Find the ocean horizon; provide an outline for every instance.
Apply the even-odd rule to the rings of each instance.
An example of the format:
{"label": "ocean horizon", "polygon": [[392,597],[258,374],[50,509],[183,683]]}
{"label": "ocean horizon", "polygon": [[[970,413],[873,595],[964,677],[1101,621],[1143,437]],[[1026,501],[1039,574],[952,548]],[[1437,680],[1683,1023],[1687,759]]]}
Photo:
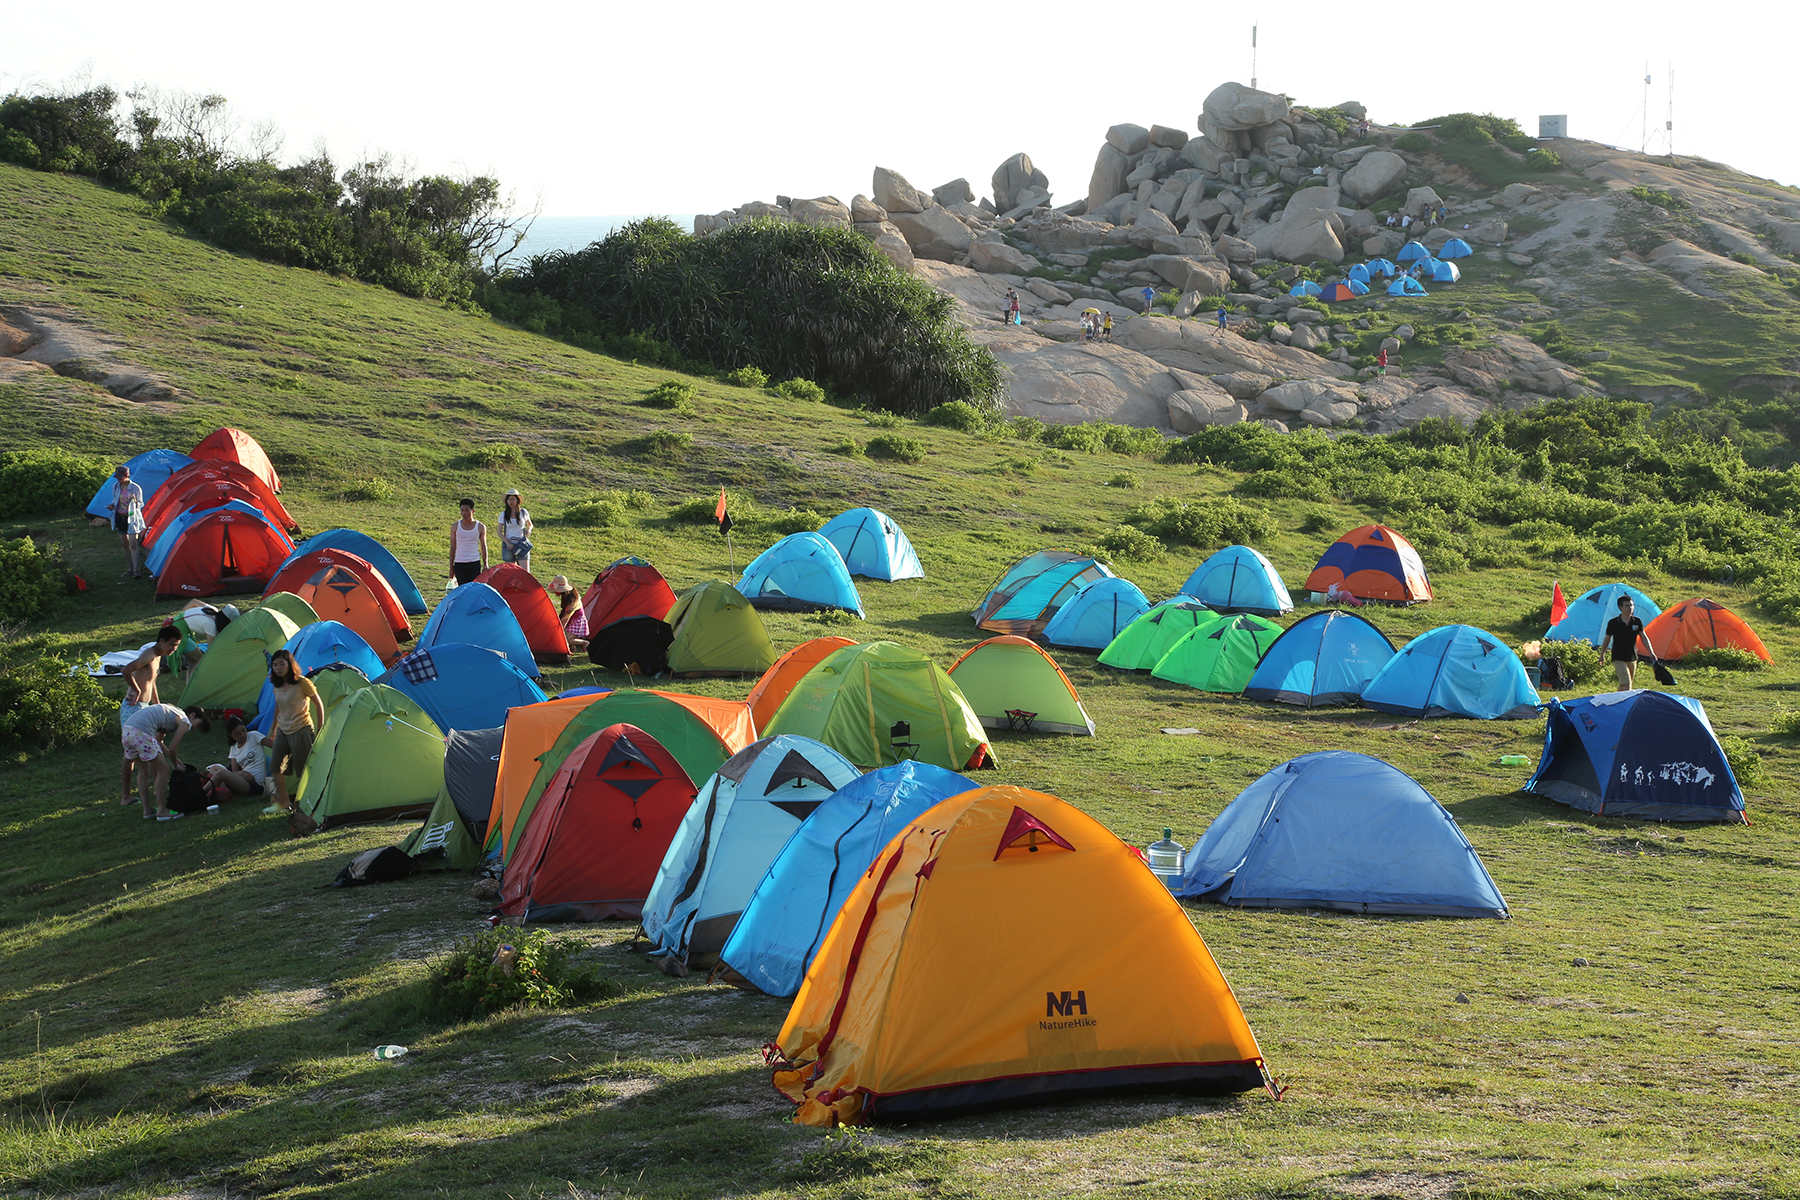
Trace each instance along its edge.
{"label": "ocean horizon", "polygon": [[508,265],[521,265],[530,257],[556,251],[575,252],[604,238],[615,229],[649,215],[665,215],[684,230],[691,232],[695,214],[625,214],[614,215],[539,217],[533,224],[524,241],[505,261]]}

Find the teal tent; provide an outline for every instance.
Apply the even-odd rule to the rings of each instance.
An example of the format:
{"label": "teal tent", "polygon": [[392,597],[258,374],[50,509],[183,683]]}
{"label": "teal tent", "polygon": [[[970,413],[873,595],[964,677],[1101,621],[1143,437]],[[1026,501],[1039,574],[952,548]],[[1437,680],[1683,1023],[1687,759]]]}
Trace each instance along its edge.
{"label": "teal tent", "polygon": [[782,538],[749,563],[736,587],[755,609],[806,611],[843,610],[863,618],[864,609],[843,558],[834,544],[816,532],[799,532]]}

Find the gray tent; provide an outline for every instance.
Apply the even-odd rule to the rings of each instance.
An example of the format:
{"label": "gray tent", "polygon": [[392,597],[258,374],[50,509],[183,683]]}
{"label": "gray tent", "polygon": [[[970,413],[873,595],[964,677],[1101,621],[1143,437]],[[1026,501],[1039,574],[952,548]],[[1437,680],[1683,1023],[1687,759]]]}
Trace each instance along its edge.
{"label": "gray tent", "polygon": [[480,865],[483,839],[496,785],[504,726],[487,729],[450,731],[446,736],[444,784],[425,823],[399,847],[414,859],[418,869],[473,870]]}

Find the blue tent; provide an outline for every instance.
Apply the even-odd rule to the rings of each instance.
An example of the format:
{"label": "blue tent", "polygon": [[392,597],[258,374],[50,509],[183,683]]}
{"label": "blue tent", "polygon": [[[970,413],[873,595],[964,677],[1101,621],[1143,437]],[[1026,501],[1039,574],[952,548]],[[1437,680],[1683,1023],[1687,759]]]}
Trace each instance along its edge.
{"label": "blue tent", "polygon": [[671,842],[643,906],[642,925],[653,955],[672,955],[689,966],[714,965],[735,924],[779,852],[813,812],[838,789],[861,777],[858,769],[834,749],[810,738],[786,734],[761,739],[729,758],[701,788]]}
{"label": "blue tent", "polygon": [[1382,667],[1363,691],[1362,704],[1379,710],[1411,717],[1462,716],[1479,719],[1522,719],[1534,717],[1541,702],[1515,652],[1496,636],[1472,625],[1440,626],[1413,639]]}
{"label": "blue tent", "polygon": [[1410,278],[1397,278],[1387,286],[1387,294],[1391,296],[1425,296],[1430,295],[1417,280]]}
{"label": "blue tent", "polygon": [[[505,656],[527,676],[536,679],[540,674],[519,621],[497,591],[488,585],[477,581],[455,587],[431,614],[416,644],[421,650],[448,643],[464,643],[487,648]],[[488,726],[467,726],[471,728],[485,728],[499,722],[490,722]]]}
{"label": "blue tent", "polygon": [[[123,465],[129,468],[132,480],[143,491],[143,502],[147,507],[157,491],[171,474],[191,464],[193,460],[189,456],[170,449],[154,449],[127,460]],[[90,517],[110,519],[114,515],[106,506],[113,502],[114,478],[109,476],[100,486],[85,510]]]}
{"label": "blue tent", "polygon": [[[301,628],[282,647],[292,653],[302,675],[310,675],[313,671],[332,664],[344,664],[356,668],[367,680],[377,679],[386,669],[377,654],[357,632],[336,621],[318,621]],[[269,734],[275,707],[273,686],[266,678],[255,707],[255,718],[246,724],[257,733]]]}
{"label": "blue tent", "polygon": [[818,532],[838,550],[850,574],[888,581],[924,577],[924,571],[915,551],[902,528],[888,515],[872,508],[859,508],[846,511],[828,521]]}
{"label": "blue tent", "polygon": [[1538,767],[1523,789],[1597,815],[1662,820],[1746,822],[1744,797],[1698,699],[1642,689],[1560,701],[1553,698],[1548,707],[1545,744]]}
{"label": "blue tent", "polygon": [[1622,582],[1616,582],[1589,589],[1568,605],[1564,619],[1551,626],[1543,635],[1544,640],[1565,641],[1583,641],[1597,647],[1603,642],[1606,624],[1619,615],[1618,599],[1628,596],[1633,602],[1635,615],[1647,626],[1663,611],[1652,599],[1642,592]]}
{"label": "blue tent", "polygon": [[272,528],[277,528],[261,510],[246,502],[234,499],[210,508],[185,511],[177,515],[157,533],[155,542],[146,555],[145,565],[150,575],[159,576],[167,560],[189,526],[208,514],[221,511],[241,512],[250,515]]}
{"label": "blue tent", "polygon": [[1451,238],[1439,251],[1437,257],[1446,260],[1472,256],[1473,251],[1468,241],[1458,238]]}
{"label": "blue tent", "polygon": [[1349,269],[1346,276],[1347,281],[1369,284],[1371,277],[1369,264],[1356,264]]}
{"label": "blue tent", "polygon": [[1264,555],[1249,546],[1233,545],[1211,554],[1189,577],[1179,591],[1220,612],[1256,614],[1271,618],[1293,609],[1293,603],[1283,581]]}
{"label": "blue tent", "polygon": [[1351,277],[1347,282],[1346,286],[1357,296],[1366,295],[1370,290],[1369,285],[1365,282]]}
{"label": "blue tent", "polygon": [[793,996],[841,908],[883,848],[916,817],[943,800],[978,786],[966,777],[928,763],[907,761],[874,770],[842,786],[807,818],[780,851],[756,888],[720,954],[723,964],[750,985],[772,996]]}
{"label": "blue tent", "polygon": [[1396,265],[1393,261],[1383,258],[1370,259],[1366,265],[1371,275],[1378,275],[1391,278],[1397,271]]}
{"label": "blue tent", "polygon": [[1396,652],[1389,638],[1362,616],[1335,609],[1312,613],[1283,632],[1267,650],[1243,691],[1246,698],[1315,707],[1358,703],[1366,686]]}
{"label": "blue tent", "polygon": [[736,587],[755,609],[810,611],[841,609],[863,618],[864,609],[841,554],[831,542],[816,532],[799,532],[782,538],[749,563]]}
{"label": "blue tent", "polygon": [[1396,261],[1401,264],[1408,263],[1430,257],[1428,249],[1422,244],[1416,241],[1408,241],[1396,256]]}
{"label": "blue tent", "polygon": [[1035,634],[1041,632],[1058,609],[1087,583],[1115,575],[1107,565],[1077,551],[1051,549],[1031,553],[1007,569],[972,613],[978,627],[997,633]]}
{"label": "blue tent", "polygon": [[1425,278],[1438,282],[1454,283],[1460,279],[1460,271],[1455,263],[1438,260],[1430,260],[1423,273]]}
{"label": "blue tent", "polygon": [[1178,896],[1207,898],[1238,906],[1323,908],[1354,912],[1505,918],[1506,902],[1450,813],[1410,776],[1379,759],[1347,751],[1321,751],[1294,758],[1255,780],[1226,807],[1188,857],[1183,877],[1172,889]]}
{"label": "blue tent", "polygon": [[1043,631],[1042,638],[1047,644],[1057,647],[1102,650],[1128,625],[1150,607],[1150,601],[1132,581],[1114,577],[1095,580],[1087,584],[1062,606]]}
{"label": "blue tent", "polygon": [[406,614],[423,615],[429,610],[419,589],[399,560],[380,543],[368,535],[352,529],[338,527],[315,534],[301,542],[282,567],[305,553],[327,548],[341,549],[362,558],[376,568],[393,588]]}
{"label": "blue tent", "polygon": [[441,731],[486,729],[504,725],[508,709],[546,701],[546,694],[512,661],[487,647],[442,641],[427,648],[423,646],[398,660],[378,682],[405,694],[424,710]]}
{"label": "blue tent", "polygon": [[1319,284],[1309,280],[1300,280],[1290,290],[1289,295],[1296,297],[1315,296],[1320,294],[1322,290]]}

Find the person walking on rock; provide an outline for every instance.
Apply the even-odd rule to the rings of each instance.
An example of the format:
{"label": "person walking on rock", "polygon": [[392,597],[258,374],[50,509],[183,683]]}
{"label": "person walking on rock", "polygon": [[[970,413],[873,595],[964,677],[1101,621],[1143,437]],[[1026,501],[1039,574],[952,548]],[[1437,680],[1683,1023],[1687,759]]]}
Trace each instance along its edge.
{"label": "person walking on rock", "polygon": [[1149,314],[1154,304],[1155,293],[1153,288],[1146,286],[1142,291],[1145,306],[1144,311]]}
{"label": "person walking on rock", "polygon": [[1217,310],[1217,327],[1222,331],[1227,329],[1227,324],[1228,310],[1225,304],[1221,302]]}

